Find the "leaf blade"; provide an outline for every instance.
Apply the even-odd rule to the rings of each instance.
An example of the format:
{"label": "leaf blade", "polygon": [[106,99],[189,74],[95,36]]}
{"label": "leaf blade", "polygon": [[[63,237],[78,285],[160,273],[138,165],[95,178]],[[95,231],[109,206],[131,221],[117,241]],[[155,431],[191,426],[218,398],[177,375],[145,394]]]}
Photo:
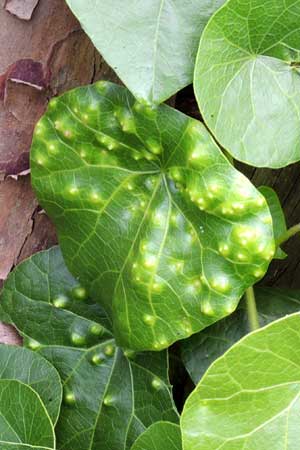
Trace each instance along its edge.
{"label": "leaf blade", "polygon": [[25,348],[7,345],[0,345],[0,379],[16,380],[28,385],[38,394],[46,409],[54,425],[56,424],[59,414],[62,397],[62,388],[59,375],[55,369],[47,360]]}
{"label": "leaf blade", "polygon": [[[233,314],[181,343],[181,355],[186,368],[195,384],[197,384],[211,364],[219,357],[223,355],[228,349],[243,337],[250,332],[248,320],[247,308],[244,300],[240,303],[239,307]],[[298,291],[294,290],[283,290],[278,288],[258,287],[255,290],[255,294],[259,320],[260,325],[263,326],[286,315],[300,311],[300,295]]]}
{"label": "leaf blade", "polygon": [[[56,429],[59,449],[90,450],[91,448],[104,449],[109,448],[117,450],[121,447],[129,448],[140,433],[154,422],[166,419],[177,423],[178,417],[172,398],[168,375],[168,357],[167,352],[140,354],[127,353],[116,347],[113,337],[109,330],[105,329],[106,317],[102,316],[98,306],[93,304],[87,292],[82,292],[77,280],[72,277],[63,262],[62,254],[57,246],[47,251],[36,254],[18,266],[5,283],[1,296],[1,316],[16,326],[25,338],[25,344],[39,352],[54,365],[60,374],[64,390],[64,399],[59,420]],[[94,314],[93,320],[86,318]],[[57,299],[65,301],[58,304]],[[112,432],[117,423],[116,431]],[[13,288],[18,285],[18,290]]]}
{"label": "leaf blade", "polygon": [[167,422],[158,422],[150,426],[135,442],[131,449],[132,450],[151,450],[155,448],[157,450],[178,450],[182,449],[181,437],[180,426]]}
{"label": "leaf blade", "polygon": [[[55,437],[53,425],[44,405],[41,401],[38,395],[31,387],[17,380],[0,380],[0,406],[1,412],[0,421],[1,439],[7,444],[21,444],[31,446],[37,446],[55,448]],[[26,415],[23,414],[24,409],[26,409]]]}
{"label": "leaf blade", "polygon": [[[300,315],[297,313],[272,323],[264,328],[245,337],[231,348],[227,353],[213,364],[186,403],[182,418],[183,448],[187,450],[192,449],[202,450],[207,449],[213,450],[222,445],[224,449],[234,448],[234,450],[255,448],[258,444],[266,450],[284,448],[287,442],[291,449],[299,446],[299,437],[293,431],[293,425],[297,419],[299,406],[299,352],[294,350],[299,341],[299,331]],[[258,409],[257,402],[262,406]],[[278,343],[286,342],[284,346]]]}
{"label": "leaf blade", "polygon": [[124,5],[115,0],[103,2],[87,1],[83,7],[82,2],[75,0],[67,0],[68,5],[79,20],[96,47],[129,89],[136,97],[151,103],[160,103],[167,99],[192,81],[192,75],[199,38],[208,19],[215,10],[224,3],[224,0],[198,0],[169,2],[165,0],[156,0],[147,4],[141,1],[128,1]]}
{"label": "leaf blade", "polygon": [[[245,177],[230,165],[202,124],[166,106],[151,107],[138,103],[127,90],[111,83],[101,82],[91,87],[72,91],[51,103],[47,114],[38,125],[33,143],[31,164],[33,185],[40,201],[57,226],[62,251],[69,269],[85,285],[90,286],[93,298],[101,303],[113,323],[114,333],[119,345],[136,350],[159,350],[202,329],[233,311],[245,289],[263,276],[273,255],[274,247],[270,213],[264,198]],[[61,164],[61,158],[65,158],[65,168]]]}
{"label": "leaf blade", "polygon": [[274,1],[271,6],[262,4],[257,0],[250,0],[240,5],[238,1],[232,0],[221,7],[210,20],[201,38],[196,64],[194,82],[197,101],[206,123],[218,141],[236,159],[258,167],[280,168],[299,160],[298,106],[295,100],[299,95],[299,77],[294,62],[298,61],[300,44],[296,34],[299,3],[295,2],[287,7],[284,1]]}

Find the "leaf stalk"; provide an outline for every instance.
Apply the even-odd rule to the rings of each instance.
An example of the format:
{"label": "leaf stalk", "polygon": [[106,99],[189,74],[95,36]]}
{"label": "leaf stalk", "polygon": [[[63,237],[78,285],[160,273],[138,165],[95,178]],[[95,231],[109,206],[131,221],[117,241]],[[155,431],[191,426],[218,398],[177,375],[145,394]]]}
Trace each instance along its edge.
{"label": "leaf stalk", "polygon": [[255,295],[253,287],[251,285],[246,291],[246,296],[247,310],[250,329],[252,331],[254,331],[260,328],[259,320],[258,315],[256,304]]}

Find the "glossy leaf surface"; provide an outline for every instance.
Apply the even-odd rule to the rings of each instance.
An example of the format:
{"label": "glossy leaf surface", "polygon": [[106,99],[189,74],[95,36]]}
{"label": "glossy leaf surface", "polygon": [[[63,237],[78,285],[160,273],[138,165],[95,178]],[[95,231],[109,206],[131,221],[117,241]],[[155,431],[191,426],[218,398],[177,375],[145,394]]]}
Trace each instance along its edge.
{"label": "glossy leaf surface", "polygon": [[235,345],[212,365],[186,402],[181,421],[184,450],[257,450],[297,450],[300,445],[300,436],[298,432],[300,384],[299,378],[300,356],[300,314],[297,313],[274,322],[266,327],[245,337]]}
{"label": "glossy leaf surface", "polygon": [[[273,233],[276,242],[282,235],[284,235],[287,230],[286,222],[284,212],[283,212],[279,198],[276,192],[271,188],[267,186],[263,186],[258,189],[264,196],[267,202],[272,216],[273,224]],[[277,259],[286,259],[287,255],[281,248],[277,248],[274,258]]]}
{"label": "glossy leaf surface", "polygon": [[55,448],[55,439],[53,425],[49,416],[40,398],[31,387],[16,380],[0,380],[0,443],[1,449],[6,446],[9,448],[14,445],[14,448],[18,448],[18,444],[31,448],[42,447],[46,450]]}
{"label": "glossy leaf surface", "polygon": [[41,203],[56,224],[64,257],[70,270],[85,286],[89,286],[92,297],[101,303],[113,321],[115,337],[122,347],[139,350],[159,350],[202,329],[233,311],[245,289],[263,276],[274,253],[272,221],[265,199],[243,175],[233,168],[214,142],[202,124],[167,106],[149,107],[138,104],[126,89],[110,83],[100,82],[91,87],[74,90],[51,102],[48,112],[38,124],[33,143],[31,161],[33,186]]}
{"label": "glossy leaf surface", "polygon": [[[181,343],[182,358],[186,368],[195,384],[197,384],[211,364],[235,343],[250,332],[246,304],[243,300],[236,312],[224,319],[186,340]],[[271,322],[284,316],[290,314],[300,311],[300,292],[294,290],[257,287],[255,293],[260,326],[264,326]]]}
{"label": "glossy leaf surface", "polygon": [[169,422],[158,422],[147,429],[136,441],[130,450],[182,450],[181,433],[179,426]]}
{"label": "glossy leaf surface", "polygon": [[[90,300],[87,293],[69,273],[65,266],[59,248],[54,248],[49,251],[38,253],[17,267],[7,280],[2,293],[1,306],[7,321],[14,324],[25,338],[25,343],[29,348],[37,350],[56,367],[62,379],[64,388],[64,401],[61,413],[56,429],[58,449],[87,450],[116,450],[130,448],[137,437],[154,422],[164,420],[177,422],[178,417],[174,407],[169,384],[167,352],[140,354],[135,354],[128,351],[124,353],[116,347],[112,335],[103,325],[101,308]],[[86,318],[93,314],[93,320]]]}
{"label": "glossy leaf surface", "polygon": [[220,144],[230,152],[234,158],[255,166],[276,168],[285,166],[300,159],[299,103],[300,89],[299,66],[300,44],[299,30],[300,1],[273,0],[266,2],[259,0],[230,0],[212,17],[202,35],[196,65],[194,83],[198,103],[206,123]]}
{"label": "glossy leaf surface", "polygon": [[0,379],[16,380],[28,385],[38,394],[44,405],[54,425],[58,418],[62,397],[62,388],[59,375],[53,366],[45,359],[39,355],[32,352],[24,348],[6,345],[0,345]]}
{"label": "glossy leaf surface", "polygon": [[135,96],[148,102],[160,103],[170,97],[182,88],[192,82],[195,59],[201,33],[210,16],[223,4],[225,0],[173,0],[172,2],[163,0],[128,0],[124,3],[117,0],[67,0],[68,4],[99,51],[105,59],[113,68],[124,83]]}

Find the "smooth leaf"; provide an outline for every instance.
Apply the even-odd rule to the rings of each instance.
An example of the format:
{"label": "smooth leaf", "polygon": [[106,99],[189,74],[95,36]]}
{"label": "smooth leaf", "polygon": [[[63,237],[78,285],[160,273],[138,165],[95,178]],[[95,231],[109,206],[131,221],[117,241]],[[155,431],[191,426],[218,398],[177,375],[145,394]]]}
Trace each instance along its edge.
{"label": "smooth leaf", "polygon": [[299,33],[300,1],[272,0],[268,1],[254,0],[229,0],[210,20],[202,35],[195,70],[194,85],[199,106],[206,123],[220,144],[229,151],[234,158],[258,167],[283,167],[300,159],[299,99],[300,93],[299,63],[300,41]]}
{"label": "smooth leaf", "polygon": [[[129,448],[140,434],[154,422],[164,420],[177,422],[178,418],[173,402],[168,377],[168,363],[167,352],[138,354],[116,348],[112,335],[103,325],[101,307],[93,304],[87,293],[69,273],[65,266],[59,248],[54,248],[49,251],[38,253],[18,266],[9,277],[5,284],[1,298],[1,306],[7,321],[15,325],[24,337],[27,346],[38,351],[56,367],[60,374],[64,388],[64,402],[56,429],[59,449],[70,450],[117,450]],[[94,312],[93,320],[86,318]]]}
{"label": "smooth leaf", "polygon": [[2,450],[4,447],[22,449],[21,443],[24,447],[31,448],[42,447],[46,450],[55,448],[55,438],[53,425],[44,405],[36,392],[31,387],[16,380],[4,380],[0,379],[0,445]]}
{"label": "smooth leaf", "polygon": [[[181,343],[182,358],[186,368],[195,384],[197,384],[210,365],[227,350],[250,331],[249,326],[246,302],[243,300],[240,304],[239,308],[231,315]],[[284,289],[258,287],[254,289],[260,325],[264,326],[273,321],[286,315],[300,311],[300,291]]]}
{"label": "smooth leaf", "polygon": [[262,329],[247,336],[235,345],[212,365],[188,399],[184,408],[181,424],[184,450],[284,450],[297,450],[300,446],[300,436],[298,427],[300,415],[300,314],[298,313],[274,322]]}
{"label": "smooth leaf", "polygon": [[47,113],[37,126],[31,154],[32,183],[40,201],[56,225],[63,254],[70,271],[90,290],[92,297],[101,303],[113,321],[115,337],[122,347],[140,350],[161,350],[175,341],[189,336],[232,312],[246,288],[264,275],[274,254],[274,246],[271,217],[265,199],[243,175],[233,168],[207,132],[203,124],[167,106],[149,107],[137,103],[125,88],[101,81],[90,87],[74,90],[51,102]]}
{"label": "smooth leaf", "polygon": [[173,0],[172,2],[164,0],[127,0],[123,2],[116,0],[67,0],[68,4],[95,45],[107,62],[115,71],[124,83],[135,96],[148,102],[161,103],[181,89],[192,82],[195,60],[201,33],[210,16],[223,4],[225,0]]}
{"label": "smooth leaf", "polygon": [[[271,188],[267,186],[263,186],[258,189],[264,196],[267,201],[272,216],[273,224],[273,228],[274,238],[276,242],[287,230],[286,222],[284,212],[283,212],[279,198],[276,192]],[[274,258],[277,259],[286,259],[287,255],[281,248],[277,248]]]}
{"label": "smooth leaf", "polygon": [[44,405],[54,425],[57,421],[60,409],[62,397],[62,388],[59,375],[55,368],[45,359],[39,355],[32,352],[24,348],[6,345],[0,345],[0,379],[16,380],[28,385],[38,394]]}
{"label": "smooth leaf", "polygon": [[157,422],[149,427],[136,441],[130,450],[182,450],[181,433],[180,428],[178,425],[168,422]]}

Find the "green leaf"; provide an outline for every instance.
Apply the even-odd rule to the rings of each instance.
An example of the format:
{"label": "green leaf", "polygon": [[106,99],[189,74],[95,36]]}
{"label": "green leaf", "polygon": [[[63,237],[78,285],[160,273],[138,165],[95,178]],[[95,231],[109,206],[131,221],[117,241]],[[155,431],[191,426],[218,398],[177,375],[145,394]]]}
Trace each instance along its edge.
{"label": "green leaf", "polygon": [[300,15],[299,11],[300,1],[271,0],[265,3],[259,0],[229,0],[210,20],[202,35],[196,63],[194,82],[196,95],[201,112],[206,123],[220,144],[230,152],[234,158],[258,167],[283,167],[300,159],[299,99],[300,91],[299,64],[300,51],[299,22]]}
{"label": "green leaf", "polygon": [[59,375],[55,368],[45,359],[39,355],[32,352],[24,348],[6,345],[0,345],[0,379],[7,379],[16,380],[28,385],[38,394],[44,405],[54,425],[57,421],[60,409],[62,397],[62,388]]}
{"label": "green leaf", "polygon": [[298,449],[300,445],[300,436],[298,430],[300,385],[299,378],[300,356],[300,314],[296,313],[271,324],[262,329],[247,336],[236,344],[222,357],[213,364],[186,402],[183,412],[181,426],[184,450],[267,450]]}
{"label": "green leaf", "polygon": [[101,303],[113,321],[115,337],[121,346],[136,350],[161,350],[175,341],[189,336],[232,312],[246,288],[263,276],[274,253],[272,221],[265,199],[243,175],[233,168],[207,132],[203,124],[167,106],[149,107],[136,102],[126,89],[111,83],[101,82],[90,87],[76,89],[51,102],[48,112],[37,125],[31,155],[32,183],[40,201],[56,225],[63,254],[70,271],[86,286],[90,288],[91,296]]}
{"label": "green leaf", "polygon": [[[286,222],[284,213],[282,209],[280,201],[276,192],[271,188],[267,186],[263,186],[258,189],[264,196],[267,202],[272,216],[273,222],[273,228],[274,238],[276,242],[287,230]],[[284,259],[288,256],[284,251],[279,248],[277,248],[274,258],[277,259]]]}
{"label": "green leaf", "polygon": [[158,422],[148,428],[136,441],[130,450],[182,450],[181,434],[180,427],[172,423],[166,422]]}
{"label": "green leaf", "polygon": [[[235,313],[186,340],[181,343],[182,358],[186,368],[195,384],[199,381],[211,364],[235,343],[250,331],[248,322],[248,318],[246,302],[243,300]],[[284,289],[256,287],[255,290],[256,301],[260,325],[263,326],[283,316],[300,311],[300,291]]]}
{"label": "green leaf", "polygon": [[95,45],[107,62],[115,71],[124,83],[135,96],[148,102],[160,103],[167,99],[184,87],[192,82],[194,67],[200,36],[210,16],[223,4],[225,0],[175,0],[171,2],[163,0],[153,0],[146,2],[142,0],[128,0],[124,3],[117,0],[67,0],[68,4]]}
{"label": "green leaf", "polygon": [[46,450],[55,448],[55,438],[53,425],[44,405],[36,392],[31,387],[16,380],[4,380],[0,379],[0,445],[2,450],[5,445],[8,449],[13,448],[31,448],[42,447]]}
{"label": "green leaf", "polygon": [[[164,420],[177,422],[178,416],[173,403],[168,377],[168,355],[166,351],[159,353],[136,354],[116,348],[112,335],[103,324],[101,307],[93,304],[87,293],[69,273],[64,264],[60,250],[56,248],[36,254],[17,267],[9,277],[4,286],[1,297],[1,308],[5,312],[0,314],[0,319],[4,316],[11,323],[15,325],[24,337],[26,345],[38,351],[56,367],[61,376],[64,388],[64,400],[56,431],[59,449],[70,450],[113,450],[128,449],[140,434],[154,422]],[[93,320],[86,318],[94,312]]]}

